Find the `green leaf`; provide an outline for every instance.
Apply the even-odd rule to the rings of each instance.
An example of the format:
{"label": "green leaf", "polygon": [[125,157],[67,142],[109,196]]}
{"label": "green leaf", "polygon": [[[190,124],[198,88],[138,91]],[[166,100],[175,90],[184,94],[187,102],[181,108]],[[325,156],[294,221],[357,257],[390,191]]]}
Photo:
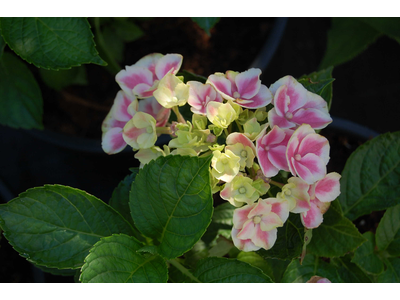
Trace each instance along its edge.
{"label": "green leaf", "polygon": [[316,72],[306,75],[301,76],[298,81],[309,91],[316,94],[320,95],[328,104],[328,108],[330,111],[332,100],[332,91],[333,81],[335,80],[332,76],[333,67],[329,67],[329,68]]}
{"label": "green leaf", "polygon": [[109,205],[119,212],[126,220],[133,224],[132,216],[131,216],[129,204],[129,196],[132,183],[133,183],[138,172],[133,172],[125,177],[118,185],[114,190],[111,197],[109,201]]}
{"label": "green leaf", "polygon": [[389,208],[385,213],[383,217],[380,222],[376,231],[376,243],[379,249],[382,251],[386,250],[390,255],[395,256],[400,256],[400,205],[396,205],[396,206]]}
{"label": "green leaf", "polygon": [[0,205],[0,223],[10,244],[24,257],[36,264],[51,268],[68,269],[80,268],[91,247],[102,237],[110,236],[114,233],[121,233],[132,234],[132,227],[114,209],[95,197],[81,190],[59,185],[46,185],[28,190],[6,204]]}
{"label": "green leaf", "polygon": [[122,234],[103,238],[90,249],[90,254],[86,257],[85,262],[81,270],[81,274],[80,281],[84,283],[165,283],[168,278],[168,272],[166,263],[159,255],[144,254],[138,253],[137,250],[142,247],[142,244],[132,237]]}
{"label": "green leaf", "polygon": [[215,25],[220,19],[219,17],[192,17],[191,19],[196,23],[210,36],[210,29],[214,27]]}
{"label": "green leaf", "polygon": [[349,18],[341,17],[339,18],[332,18],[332,26],[328,33],[327,49],[320,65],[319,69],[324,69],[330,66],[335,66],[343,63],[355,57],[362,52],[381,35],[381,33],[365,23],[360,21],[356,18]]}
{"label": "green leaf", "polygon": [[202,240],[208,245],[212,243],[218,235],[222,235],[227,238],[230,237],[233,224],[233,214],[235,207],[228,202],[217,206],[214,210],[212,220],[205,233],[202,237]]}
{"label": "green leaf", "polygon": [[244,252],[242,251],[238,254],[237,259],[239,260],[247,263],[262,270],[264,274],[268,275],[271,279],[274,278],[274,272],[273,268],[268,262],[268,261],[263,258],[255,252]]}
{"label": "green leaf", "polygon": [[356,264],[351,262],[351,259],[349,255],[348,255],[341,257],[332,259],[331,262],[334,266],[336,266],[337,271],[343,283],[371,283],[370,279]]}
{"label": "green leaf", "polygon": [[63,70],[55,71],[53,70],[39,69],[39,73],[42,79],[46,85],[58,91],[68,86],[73,85],[87,85],[88,83],[85,69],[82,65],[81,67],[77,67],[67,70]]}
{"label": "green leaf", "polygon": [[265,258],[276,258],[285,260],[289,260],[300,257],[303,247],[304,227],[301,222],[299,214],[295,214],[291,213],[288,219],[285,223],[283,227],[279,227],[277,234],[277,239],[274,245],[271,249],[267,250],[261,249],[256,252],[260,255]]}
{"label": "green leaf", "polygon": [[68,17],[27,18],[21,17],[4,17],[0,18],[2,34],[9,47],[24,59],[38,67],[55,70],[66,69],[86,63],[92,63],[102,65],[107,65],[98,55],[93,40],[93,36],[86,18]]}
{"label": "green leaf", "polygon": [[397,17],[358,17],[357,19],[365,23],[384,34],[394,39],[398,42],[400,43],[400,19]]}
{"label": "green leaf", "polygon": [[131,19],[115,18],[115,22],[111,23],[115,33],[116,34],[125,42],[132,42],[138,39],[144,35],[144,33],[142,29],[136,24],[131,21]]}
{"label": "green leaf", "polygon": [[367,232],[362,235],[368,240],[364,243],[355,251],[354,256],[351,261],[361,268],[364,272],[372,274],[377,275],[383,272],[384,268],[383,262],[379,259],[374,250],[375,246],[375,235],[371,232]]}
{"label": "green leaf", "polygon": [[16,128],[33,129],[31,128],[43,129],[42,119],[43,111],[43,101],[40,89],[34,77],[26,65],[19,59],[10,53],[4,53],[0,61],[0,120],[0,124]]}
{"label": "green leaf", "polygon": [[380,283],[400,283],[400,258],[389,258],[385,260],[385,263],[387,268],[385,272],[380,275],[379,274],[378,281]]}
{"label": "green leaf", "polygon": [[305,257],[301,265],[299,260],[293,260],[288,266],[283,276],[282,281],[284,283],[304,283],[311,279],[312,276],[318,276],[323,277],[329,279],[333,283],[340,283],[341,279],[338,274],[335,268],[330,264],[325,262],[321,259],[308,254]]}
{"label": "green leaf", "polygon": [[6,44],[4,40],[0,34],[0,60],[3,54],[4,49]]}
{"label": "green leaf", "polygon": [[349,158],[342,173],[341,184],[341,194],[339,198],[343,212],[350,220],[354,220],[358,217],[376,211],[383,210],[396,205],[400,203],[400,132],[383,134],[367,142],[359,147]]}
{"label": "green leaf", "polygon": [[206,283],[272,283],[272,280],[259,269],[239,260],[219,257],[214,257],[200,260],[194,273],[194,274],[201,282]]}
{"label": "green leaf", "polygon": [[168,259],[176,258],[191,249],[204,233],[211,221],[213,206],[209,171],[211,156],[205,157],[195,157],[175,155],[169,155],[152,161],[141,169],[132,185],[130,196],[130,206],[132,217],[137,228],[145,235],[159,241],[158,253]]}
{"label": "green leaf", "polygon": [[334,206],[331,206],[328,211],[323,215],[324,219],[321,225],[317,228],[313,229],[312,235],[313,235],[311,242],[307,247],[307,252],[317,256],[328,257],[335,257],[342,256],[348,252],[353,251],[364,242],[367,240],[360,234],[358,230],[350,220],[340,214]]}

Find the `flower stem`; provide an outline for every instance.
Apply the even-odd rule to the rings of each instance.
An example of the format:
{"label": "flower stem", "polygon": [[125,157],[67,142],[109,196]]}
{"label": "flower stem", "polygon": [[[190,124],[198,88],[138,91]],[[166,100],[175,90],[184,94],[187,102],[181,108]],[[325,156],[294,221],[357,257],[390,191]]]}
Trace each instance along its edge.
{"label": "flower stem", "polygon": [[237,119],[235,121],[237,126],[238,126],[240,132],[243,133],[244,132],[243,128]]}
{"label": "flower stem", "polygon": [[156,133],[159,134],[172,134],[170,127],[156,127]]}
{"label": "flower stem", "polygon": [[192,280],[198,283],[201,283],[197,277],[196,277],[186,268],[175,259],[171,260],[168,260],[169,263],[175,267],[185,275],[191,279]]}
{"label": "flower stem", "polygon": [[283,183],[277,182],[273,180],[270,180],[269,183],[274,185],[280,188],[281,188],[285,185]]}
{"label": "flower stem", "polygon": [[173,108],[172,106],[172,109],[175,114],[177,118],[178,122],[185,124],[186,124],[186,122],[182,115],[181,114],[178,108],[178,106],[174,106]]}

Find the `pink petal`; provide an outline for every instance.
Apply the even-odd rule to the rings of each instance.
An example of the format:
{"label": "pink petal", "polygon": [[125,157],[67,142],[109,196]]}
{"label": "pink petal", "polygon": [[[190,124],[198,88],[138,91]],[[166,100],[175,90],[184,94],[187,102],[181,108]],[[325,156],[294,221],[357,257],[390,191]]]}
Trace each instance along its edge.
{"label": "pink petal", "polygon": [[145,68],[137,66],[127,66],[125,70],[121,70],[116,76],[116,80],[119,85],[124,92],[128,94],[132,94],[132,90],[138,85],[141,84],[142,88],[140,89],[142,90],[146,87],[152,87],[153,83],[153,76],[152,72]]}
{"label": "pink petal", "polygon": [[329,154],[330,146],[328,140],[324,137],[318,134],[309,134],[303,138],[300,143],[297,153],[304,157],[307,153],[312,153],[321,158],[324,163],[327,164],[329,160]]}
{"label": "pink petal", "polygon": [[155,71],[157,63],[164,55],[160,53],[153,53],[145,56],[135,63],[135,66],[138,66],[143,67],[151,71],[153,75],[153,80],[156,80],[155,74],[156,72]]}
{"label": "pink petal", "polygon": [[244,223],[242,228],[238,234],[237,233],[237,238],[244,240],[249,239],[253,239],[251,238],[255,235],[257,228],[258,226],[259,228],[259,224],[254,224],[252,219],[249,219]]}
{"label": "pink petal", "polygon": [[301,109],[297,110],[293,115],[292,121],[298,124],[302,124],[304,123],[309,124],[312,128],[316,129],[320,129],[325,128],[328,124],[332,122],[332,120],[329,114],[329,113],[322,111],[318,109],[312,108],[305,109],[301,108]]}
{"label": "pink petal", "polygon": [[262,200],[259,200],[253,207],[253,209],[249,212],[248,217],[248,218],[252,218],[257,215],[268,215],[271,211],[271,205],[269,205],[266,201]]}
{"label": "pink petal", "polygon": [[289,109],[290,99],[288,95],[287,96],[288,87],[285,85],[281,85],[277,90],[274,97],[274,105],[276,110],[276,114],[280,116],[281,117],[285,117]]}
{"label": "pink petal", "polygon": [[269,159],[268,152],[263,149],[264,148],[260,148],[258,149],[257,150],[257,155],[258,161],[260,165],[261,169],[263,173],[266,177],[270,178],[278,174],[279,170]]}
{"label": "pink petal", "polygon": [[248,216],[248,215],[255,205],[246,205],[246,206],[239,208],[238,208],[234,210],[233,219],[234,228],[239,229],[241,229],[242,228],[244,223],[249,219]]}
{"label": "pink petal", "polygon": [[261,80],[259,78],[261,71],[260,69],[253,68],[238,74],[235,79],[236,86],[239,94],[240,94],[240,98],[245,99],[250,99],[255,96],[258,92],[260,88],[261,84]]}
{"label": "pink petal", "polygon": [[322,223],[323,219],[323,214],[322,214],[320,209],[317,205],[315,201],[311,200],[310,203],[311,208],[308,211],[301,213],[301,220],[304,226],[309,229],[316,228]]}
{"label": "pink petal", "polygon": [[247,146],[251,148],[253,151],[255,155],[256,153],[256,149],[253,143],[248,137],[241,133],[235,132],[230,134],[229,134],[226,140],[226,144],[229,145],[233,145],[239,143],[245,146]]}
{"label": "pink petal", "polygon": [[231,237],[232,235],[232,240],[235,246],[236,247],[240,250],[244,251],[245,252],[256,251],[260,249],[260,247],[255,246],[251,239],[243,240],[237,238],[237,235],[239,231],[238,229],[232,228]]}
{"label": "pink petal", "polygon": [[272,95],[268,89],[265,85],[261,85],[261,86],[258,92],[254,97],[250,98],[244,98],[237,99],[237,103],[243,107],[251,109],[255,109],[259,108],[264,107],[271,103],[272,99]]}
{"label": "pink petal", "polygon": [[151,86],[145,83],[140,83],[135,86],[132,90],[133,94],[137,95],[140,98],[144,98],[151,97],[153,96],[153,92],[155,91],[158,84],[158,81],[155,81],[153,85]]}
{"label": "pink petal", "polygon": [[155,73],[158,79],[161,80],[166,74],[171,72],[171,73],[175,75],[179,70],[182,64],[183,56],[179,54],[167,54],[158,60],[157,65],[156,63]]}
{"label": "pink petal", "polygon": [[119,91],[114,101],[113,115],[116,120],[124,122],[128,122],[132,117],[132,115],[128,112],[128,108],[131,103],[135,101],[137,101],[135,97],[131,95],[127,94],[123,91]]}
{"label": "pink petal", "polygon": [[125,148],[127,144],[124,140],[122,134],[122,128],[114,127],[116,128],[112,128],[103,134],[102,139],[102,149],[108,154],[114,154],[120,152]]}
{"label": "pink petal", "polygon": [[335,172],[334,172],[327,174],[324,178],[318,181],[315,186],[315,195],[318,200],[322,202],[330,202],[336,199],[340,194],[340,183],[339,181],[341,177],[341,175]]}
{"label": "pink petal", "polygon": [[296,171],[297,175],[302,179],[308,184],[312,184],[321,179],[326,175],[326,165],[320,157],[312,153],[308,153],[298,161],[292,157],[292,162]]}
{"label": "pink petal", "polygon": [[151,97],[139,101],[139,111],[147,113],[154,117],[156,120],[156,127],[164,127],[167,122],[169,118],[171,111],[171,110],[164,107],[153,97]]}
{"label": "pink petal", "polygon": [[289,215],[289,208],[287,200],[283,201],[281,199],[273,198],[268,198],[264,200],[267,203],[271,205],[271,211],[279,216],[283,223],[286,222],[287,219]]}
{"label": "pink petal", "polygon": [[206,83],[208,83],[212,85],[222,96],[224,98],[228,100],[230,99],[233,100],[235,99],[232,96],[233,92],[232,91],[232,86],[231,82],[227,79],[223,73],[216,73],[214,74],[209,76]]}
{"label": "pink petal", "polygon": [[288,121],[285,117],[281,116],[279,116],[274,106],[268,113],[268,120],[270,124],[271,127],[276,126],[277,126],[282,129],[286,129],[293,128],[297,126],[295,123]]}
{"label": "pink petal", "polygon": [[253,236],[252,240],[255,246],[257,246],[265,249],[266,250],[272,248],[277,238],[277,229],[275,228],[269,231],[267,231],[257,230],[255,235]]}
{"label": "pink petal", "polygon": [[285,153],[287,147],[282,145],[280,146],[273,147],[266,153],[268,153],[268,157],[271,163],[277,168],[281,170],[289,171],[288,163],[287,162]]}

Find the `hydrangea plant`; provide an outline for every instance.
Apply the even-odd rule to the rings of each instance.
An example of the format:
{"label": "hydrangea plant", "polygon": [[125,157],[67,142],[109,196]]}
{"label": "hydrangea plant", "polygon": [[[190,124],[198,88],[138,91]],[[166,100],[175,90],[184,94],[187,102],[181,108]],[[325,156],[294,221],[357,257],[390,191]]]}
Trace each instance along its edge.
{"label": "hydrangea plant", "polygon": [[[288,76],[278,79],[268,87],[260,81],[261,70],[254,68],[240,72],[230,70],[209,75],[207,79],[181,70],[183,57],[178,54],[152,53],[120,71],[115,77],[120,89],[102,127],[102,147],[107,154],[116,155],[128,146],[133,149],[132,155],[141,163],[116,188],[108,204],[80,190],[60,185],[48,185],[31,189],[8,203],[0,206],[0,223],[5,236],[18,252],[44,271],[66,275],[75,274],[78,282],[361,282],[377,282],[397,281],[400,275],[398,239],[400,232],[399,219],[399,133],[388,133],[368,142],[351,156],[342,174],[326,171],[330,157],[330,144],[320,131],[332,122],[329,112],[332,96],[332,68],[298,78]],[[382,209],[387,211],[375,234],[369,231],[362,235],[351,221],[359,216]],[[163,146],[155,143],[160,135],[168,135],[170,139]]]}

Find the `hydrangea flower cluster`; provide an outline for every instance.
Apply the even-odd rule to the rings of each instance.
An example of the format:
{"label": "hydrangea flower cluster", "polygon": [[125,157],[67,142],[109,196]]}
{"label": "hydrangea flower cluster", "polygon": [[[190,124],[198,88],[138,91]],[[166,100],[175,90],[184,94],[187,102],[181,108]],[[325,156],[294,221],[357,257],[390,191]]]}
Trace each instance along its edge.
{"label": "hydrangea flower cluster", "polygon": [[[268,250],[273,246],[277,238],[277,228],[283,226],[290,213],[298,213],[305,228],[310,229],[318,227],[323,222],[323,215],[340,193],[340,175],[334,172],[326,174],[330,147],[327,139],[316,132],[332,122],[326,101],[320,96],[309,91],[292,76],[285,76],[268,87],[260,81],[261,70],[253,68],[243,72],[228,71],[211,75],[204,81],[184,81],[183,77],[177,75],[182,64],[182,56],[178,54],[163,55],[156,53],[145,56],[132,66],[128,66],[116,75],[116,80],[121,88],[109,113],[103,123],[102,147],[106,153],[113,154],[121,151],[129,144],[136,153],[135,157],[144,165],[160,156],[173,155],[212,155],[210,170],[212,191],[234,206],[232,237],[234,245],[242,251],[255,251],[262,248]],[[171,140],[162,148],[154,144],[159,134],[170,134]],[[178,106],[190,105],[191,120],[186,120],[180,112]],[[277,185],[282,190],[275,195],[270,192],[270,185]],[[280,173],[292,175],[282,184]],[[170,121],[171,110],[175,113],[177,121]]]}

